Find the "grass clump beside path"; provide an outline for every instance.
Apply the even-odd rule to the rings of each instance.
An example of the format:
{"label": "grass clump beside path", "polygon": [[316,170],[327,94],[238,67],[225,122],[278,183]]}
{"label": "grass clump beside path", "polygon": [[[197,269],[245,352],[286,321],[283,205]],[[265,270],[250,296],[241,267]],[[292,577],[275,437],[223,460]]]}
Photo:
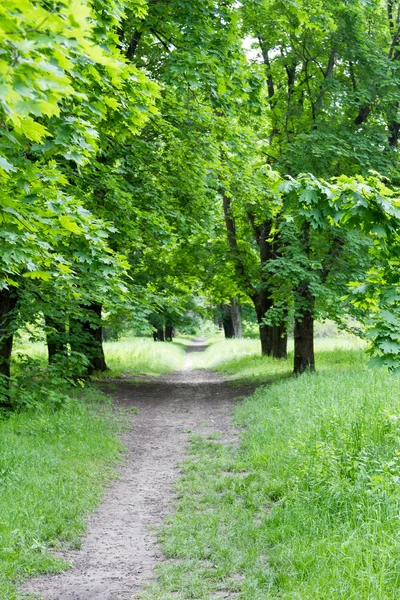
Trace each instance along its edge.
{"label": "grass clump beside path", "polygon": [[[260,341],[253,339],[245,339],[241,340],[228,340],[220,341],[209,346],[205,352],[194,355],[192,361],[194,368],[211,369],[219,372],[229,380],[238,382],[238,384],[256,384],[271,383],[287,377],[292,373],[293,365],[293,341],[289,339],[288,348],[288,360],[276,360],[270,357],[262,356],[260,352]],[[354,360],[358,364],[364,366],[365,362],[365,355],[363,351],[364,343],[353,336],[345,336],[328,339],[324,338],[317,339],[315,343],[317,356],[317,367],[319,371],[331,369],[335,362],[347,367],[351,361],[354,366]]]}
{"label": "grass clump beside path", "polygon": [[[277,599],[282,600],[391,600],[400,597],[399,547],[400,525],[400,379],[382,371],[367,370],[365,357],[359,349],[335,349],[318,351],[319,374],[286,379],[257,390],[255,394],[237,407],[235,418],[237,423],[245,427],[239,449],[234,451],[215,440],[197,437],[192,440],[191,451],[178,484],[179,498],[177,513],[170,518],[160,534],[165,553],[171,560],[160,566],[158,583],[142,595],[146,600],[239,598],[245,600]],[[228,369],[229,362],[224,361],[222,369]]]}
{"label": "grass clump beside path", "polygon": [[58,410],[46,409],[16,413],[0,421],[0,600],[13,600],[18,597],[15,584],[26,576],[46,572],[61,571],[65,564],[50,554],[49,549],[62,546],[77,547],[84,529],[84,518],[97,504],[105,484],[111,475],[111,467],[120,454],[121,446],[117,434],[117,423],[111,416],[111,408],[101,392],[87,387],[79,401],[73,398]]}
{"label": "grass clump beside path", "polygon": [[[118,377],[124,374],[133,375],[146,375],[155,376],[168,374],[182,367],[185,360],[185,340],[180,340],[176,343],[164,342],[154,342],[152,338],[145,338],[134,337],[116,341],[110,341],[103,344],[107,366],[111,370],[105,373],[104,377]],[[16,354],[20,353],[45,362],[47,361],[47,350],[44,343],[19,343],[16,349]]]}
{"label": "grass clump beside path", "polygon": [[179,343],[163,342],[155,342],[149,338],[133,338],[114,342],[105,342],[104,348],[107,364],[116,376],[125,373],[132,375],[150,375],[154,376],[168,374],[182,367],[185,359],[185,346]]}

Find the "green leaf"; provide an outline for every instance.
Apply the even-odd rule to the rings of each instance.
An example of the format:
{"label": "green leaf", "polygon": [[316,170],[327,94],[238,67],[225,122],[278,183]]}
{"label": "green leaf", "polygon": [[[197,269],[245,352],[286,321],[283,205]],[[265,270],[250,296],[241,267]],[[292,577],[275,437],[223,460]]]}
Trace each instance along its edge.
{"label": "green leaf", "polygon": [[386,354],[399,354],[400,352],[400,343],[399,343],[392,341],[385,341],[378,344],[379,348]]}
{"label": "green leaf", "polygon": [[34,271],[24,272],[23,277],[31,279],[37,279],[45,281],[50,281],[52,278],[52,274],[48,272],[39,270]]}
{"label": "green leaf", "polygon": [[7,159],[1,156],[0,157],[0,168],[4,170],[6,172],[16,172],[17,170],[15,166],[10,163]]}
{"label": "green leaf", "polygon": [[75,220],[68,216],[60,216],[59,219],[61,226],[66,230],[72,233],[78,234],[82,234],[84,231],[76,222]]}

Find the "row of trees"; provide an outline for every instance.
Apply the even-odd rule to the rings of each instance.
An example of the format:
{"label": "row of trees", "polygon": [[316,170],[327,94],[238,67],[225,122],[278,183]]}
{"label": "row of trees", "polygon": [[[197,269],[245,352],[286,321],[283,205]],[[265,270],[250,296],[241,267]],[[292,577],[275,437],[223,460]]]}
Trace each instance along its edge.
{"label": "row of trees", "polygon": [[0,371],[7,405],[13,333],[23,324],[44,317],[50,360],[68,359],[72,352],[85,358],[85,370],[106,369],[101,342],[102,315],[133,314],[137,322],[179,316],[193,294],[206,296],[211,304],[231,306],[238,325],[238,301],[252,301],[258,316],[262,353],[285,358],[288,324],[294,319],[295,373],[314,368],[313,319],[331,317],[345,327],[349,313],[362,322],[374,317],[369,330],[377,359],[396,369],[400,345],[397,311],[399,209],[395,192],[398,176],[400,2],[349,2],[283,3],[271,0],[120,0],[62,0],[56,4],[41,1],[7,0],[0,8],[0,241]]}

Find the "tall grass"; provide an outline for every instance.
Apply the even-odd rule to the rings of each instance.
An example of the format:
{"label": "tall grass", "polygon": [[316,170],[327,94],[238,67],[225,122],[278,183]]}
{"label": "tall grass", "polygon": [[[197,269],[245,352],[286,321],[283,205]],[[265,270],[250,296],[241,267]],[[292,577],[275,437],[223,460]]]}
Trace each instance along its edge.
{"label": "tall grass", "polygon": [[400,584],[398,543],[400,532],[400,380],[385,373],[341,366],[328,371],[281,383],[268,389],[261,389],[238,410],[238,421],[247,427],[243,440],[240,456],[256,476],[256,492],[270,508],[260,526],[265,542],[273,575],[273,592],[284,598],[392,599],[400,596]]}
{"label": "tall grass", "polygon": [[[204,353],[195,355],[192,361],[194,368],[211,369],[218,371],[230,380],[237,380],[241,383],[252,383],[256,384],[269,383],[276,381],[291,374],[293,367],[293,340],[289,340],[288,347],[288,360],[277,360],[270,357],[261,356],[260,341],[251,339],[242,340],[226,340],[217,342],[209,346]],[[365,364],[364,342],[353,336],[342,336],[333,338],[317,338],[315,342],[316,354],[316,361],[318,370],[330,369],[336,360],[343,364],[355,364]]]}
{"label": "tall grass", "polygon": [[125,373],[132,375],[158,375],[167,374],[182,367],[185,359],[185,350],[183,344],[164,342],[155,342],[151,339],[147,338],[134,338],[115,342],[105,342],[104,347],[107,364],[116,376]]}

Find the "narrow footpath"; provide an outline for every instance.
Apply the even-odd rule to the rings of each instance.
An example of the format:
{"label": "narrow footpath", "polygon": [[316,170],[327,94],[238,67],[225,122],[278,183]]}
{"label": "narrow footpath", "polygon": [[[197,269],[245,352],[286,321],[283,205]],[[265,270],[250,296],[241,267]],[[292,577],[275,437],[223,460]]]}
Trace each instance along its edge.
{"label": "narrow footpath", "polygon": [[37,594],[47,600],[132,600],[154,576],[155,565],[164,559],[150,526],[161,525],[164,517],[174,508],[174,480],[179,476],[179,464],[183,459],[188,440],[192,433],[208,435],[221,432],[224,439],[231,440],[237,434],[230,425],[234,398],[249,391],[230,387],[220,376],[212,372],[191,370],[190,353],[202,351],[207,347],[199,340],[188,347],[185,368],[171,375],[139,382],[135,379],[117,380],[118,389],[114,392],[116,408],[137,407],[139,414],[132,416],[132,427],[123,436],[127,451],[125,460],[119,470],[119,478],[111,483],[99,508],[88,520],[87,533],[80,550],[64,553],[63,557],[72,562],[73,568],[61,574],[43,576],[32,580],[23,586],[23,592]]}

